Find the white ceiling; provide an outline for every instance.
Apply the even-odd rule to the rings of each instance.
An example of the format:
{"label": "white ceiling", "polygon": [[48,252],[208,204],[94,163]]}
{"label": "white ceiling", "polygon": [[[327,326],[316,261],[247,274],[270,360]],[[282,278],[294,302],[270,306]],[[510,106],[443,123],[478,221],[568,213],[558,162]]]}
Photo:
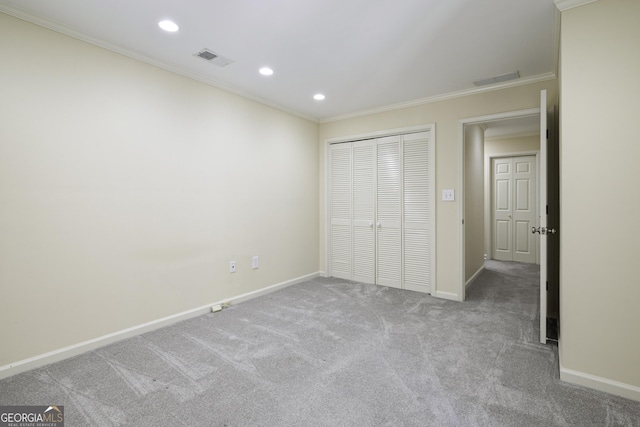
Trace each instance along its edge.
{"label": "white ceiling", "polygon": [[[172,0],[0,0],[0,10],[13,15],[103,46],[316,121],[322,121],[470,92],[474,87],[472,81],[519,70],[522,82],[554,78],[556,71],[556,41],[553,0]],[[235,61],[225,67],[219,67],[194,56],[204,47]],[[161,19],[172,19],[181,27],[178,33],[166,33],[156,25]],[[261,76],[257,69],[266,65],[276,70],[272,77]],[[326,94],[325,101],[315,101],[312,96],[319,92]]]}

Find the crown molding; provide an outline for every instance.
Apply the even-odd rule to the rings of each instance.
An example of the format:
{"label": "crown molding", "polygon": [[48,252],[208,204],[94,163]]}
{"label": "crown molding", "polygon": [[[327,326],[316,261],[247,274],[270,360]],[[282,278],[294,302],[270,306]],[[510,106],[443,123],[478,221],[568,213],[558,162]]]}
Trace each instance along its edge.
{"label": "crown molding", "polygon": [[318,118],[305,115],[298,112],[268,101],[250,94],[212,78],[195,73],[185,71],[173,65],[158,61],[131,50],[99,40],[55,22],[38,17],[16,8],[9,6],[0,4],[0,12],[47,29],[60,33],[96,46],[151,65],[164,70],[199,82],[225,91],[264,105],[307,120],[318,123]]}
{"label": "crown molding", "polygon": [[555,0],[554,2],[556,6],[561,12],[590,3],[597,1],[598,0]]}
{"label": "crown molding", "polygon": [[322,123],[328,123],[368,115],[402,109],[432,103],[484,93],[515,87],[557,79],[557,76],[555,72],[546,73],[510,81],[489,86],[477,87],[415,100],[361,111],[328,118],[319,121]]}

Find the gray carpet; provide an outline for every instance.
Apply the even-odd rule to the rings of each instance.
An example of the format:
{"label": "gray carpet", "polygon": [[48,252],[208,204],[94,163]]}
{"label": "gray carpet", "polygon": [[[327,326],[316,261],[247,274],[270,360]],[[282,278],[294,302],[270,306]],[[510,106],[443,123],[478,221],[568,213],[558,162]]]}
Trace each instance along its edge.
{"label": "gray carpet", "polygon": [[65,405],[66,426],[536,426],[640,426],[640,403],[560,382],[556,347],[537,344],[537,267],[523,264],[491,262],[469,290],[467,303],[451,302],[416,293],[334,279],[315,279],[232,307],[98,349],[76,357],[0,381],[0,405]]}

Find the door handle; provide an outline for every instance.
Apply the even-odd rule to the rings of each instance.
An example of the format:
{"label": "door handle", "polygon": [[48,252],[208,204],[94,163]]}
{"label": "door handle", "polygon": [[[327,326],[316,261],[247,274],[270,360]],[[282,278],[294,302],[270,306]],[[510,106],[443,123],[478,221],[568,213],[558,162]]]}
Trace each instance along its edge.
{"label": "door handle", "polygon": [[382,225],[381,222],[377,222],[377,227],[380,228],[381,228]]}
{"label": "door handle", "polygon": [[373,222],[369,222],[369,227],[372,228],[373,228],[373,224],[374,226]]}
{"label": "door handle", "polygon": [[557,233],[557,231],[555,228],[543,227],[532,227],[532,229],[531,230],[533,234],[538,233],[542,235],[553,235]]}

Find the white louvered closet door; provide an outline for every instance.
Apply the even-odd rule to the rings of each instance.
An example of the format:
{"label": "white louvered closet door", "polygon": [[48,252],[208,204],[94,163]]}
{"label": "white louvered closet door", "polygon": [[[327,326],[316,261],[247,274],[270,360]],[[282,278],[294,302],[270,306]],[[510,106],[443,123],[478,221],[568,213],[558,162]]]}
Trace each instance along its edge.
{"label": "white louvered closet door", "polygon": [[431,272],[433,268],[433,260],[431,244],[431,226],[433,222],[431,200],[432,200],[431,157],[430,132],[417,133],[404,135],[403,144],[403,227],[404,254],[403,258],[404,278],[403,288],[427,293],[431,292]]}
{"label": "white louvered closet door", "polygon": [[336,144],[329,147],[330,164],[329,175],[330,196],[329,255],[329,272],[335,277],[429,293],[433,290],[434,264],[434,194],[433,145],[430,131]]}
{"label": "white louvered closet door", "polygon": [[376,204],[377,208],[376,227],[377,236],[376,241],[376,283],[385,286],[402,288],[402,237],[401,232],[402,218],[401,214],[402,202],[401,188],[402,184],[402,170],[400,136],[383,137],[377,140],[377,191]]}
{"label": "white louvered closet door", "polygon": [[352,142],[352,168],[353,202],[353,280],[361,282],[375,284],[375,184],[376,180],[375,139]]}
{"label": "white louvered closet door", "polygon": [[331,203],[330,208],[330,251],[329,258],[331,275],[338,278],[352,279],[352,225],[351,221],[352,209],[351,160],[351,143],[330,145],[330,170],[329,174]]}

